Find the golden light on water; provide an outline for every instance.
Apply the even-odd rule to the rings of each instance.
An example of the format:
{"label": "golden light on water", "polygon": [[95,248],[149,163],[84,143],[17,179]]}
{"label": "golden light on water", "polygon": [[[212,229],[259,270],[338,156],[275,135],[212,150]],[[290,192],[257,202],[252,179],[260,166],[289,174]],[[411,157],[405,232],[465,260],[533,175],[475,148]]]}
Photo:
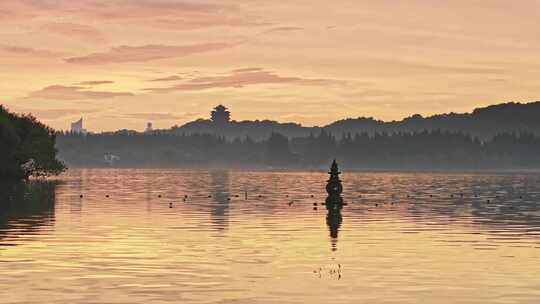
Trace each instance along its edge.
{"label": "golden light on water", "polygon": [[[0,252],[4,276],[0,283],[11,288],[0,293],[7,302],[38,302],[46,296],[49,301],[87,303],[98,301],[114,303],[160,301],[166,303],[232,302],[237,303],[295,303],[299,301],[348,303],[352,301],[416,303],[420,301],[443,303],[469,302],[474,303],[527,303],[538,297],[538,218],[534,216],[536,188],[514,188],[530,194],[514,212],[502,213],[516,198],[509,194],[488,205],[482,202],[494,192],[522,185],[536,177],[516,175],[476,175],[349,173],[344,177],[346,205],[337,239],[331,239],[324,206],[313,211],[313,203],[324,202],[325,173],[313,173],[159,170],[101,170],[72,170],[57,187],[54,209],[47,213],[53,221],[41,221],[37,215],[15,218],[3,225]],[[487,183],[498,184],[501,188],[480,188]],[[473,188],[481,190],[479,199],[471,196]],[[450,197],[458,188],[465,198]],[[240,195],[247,190],[249,200]],[[408,199],[404,193],[416,193]]]}

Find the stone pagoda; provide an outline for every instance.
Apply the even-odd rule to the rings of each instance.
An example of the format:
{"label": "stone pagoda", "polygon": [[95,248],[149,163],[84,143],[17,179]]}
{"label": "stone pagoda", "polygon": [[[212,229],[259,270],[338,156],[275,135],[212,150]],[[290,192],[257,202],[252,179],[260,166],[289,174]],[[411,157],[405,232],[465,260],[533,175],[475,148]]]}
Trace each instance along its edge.
{"label": "stone pagoda", "polygon": [[326,199],[326,203],[327,209],[332,210],[339,210],[343,205],[343,199],[341,196],[343,189],[339,175],[340,174],[336,160],[334,160],[331,166],[330,172],[328,172],[330,176],[329,180],[327,182],[326,189],[328,196]]}

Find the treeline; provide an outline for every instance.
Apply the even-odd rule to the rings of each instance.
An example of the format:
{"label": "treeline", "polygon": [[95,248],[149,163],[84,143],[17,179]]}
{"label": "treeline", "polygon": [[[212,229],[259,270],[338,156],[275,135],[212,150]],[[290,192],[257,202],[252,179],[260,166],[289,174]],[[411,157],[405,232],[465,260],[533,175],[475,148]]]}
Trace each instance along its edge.
{"label": "treeline", "polygon": [[0,105],[0,180],[18,180],[27,178],[31,176],[47,176],[61,173],[65,168],[63,164],[55,158],[57,151],[55,147],[56,136],[55,131],[36,120],[33,116],[12,114]]}
{"label": "treeline", "polygon": [[385,122],[371,118],[361,118],[340,120],[325,127],[326,130],[335,134],[343,134],[347,132],[357,133],[366,132],[372,134],[384,132],[392,133],[397,132],[420,132],[426,130],[442,130],[454,132],[463,132],[482,139],[490,139],[498,134],[505,133],[514,133],[527,132],[540,135],[540,102],[522,103],[517,103],[511,102],[509,103],[497,104],[475,109],[472,113],[456,113],[440,114],[426,117],[416,114],[399,121]]}
{"label": "treeline", "polygon": [[306,127],[296,123],[283,123],[267,120],[243,121],[216,121],[205,119],[201,119],[164,131],[179,135],[184,134],[213,134],[227,137],[229,139],[248,136],[257,141],[267,139],[273,133],[280,133],[290,138],[307,136],[311,133],[318,134],[322,129],[340,138],[344,134],[366,133],[373,135],[380,133],[421,132],[425,130],[434,131],[441,130],[453,132],[463,132],[487,141],[497,134],[528,132],[540,135],[540,102],[522,103],[510,102],[479,108],[470,113],[454,113],[440,114],[426,117],[416,114],[398,121],[384,121],[368,117],[363,117],[343,119],[321,127]]}
{"label": "treeline", "polygon": [[222,136],[206,134],[175,135],[167,133],[144,134],[133,132],[121,132],[83,135],[70,133],[59,133],[57,145],[62,159],[74,166],[106,166],[110,165],[124,167],[159,166],[182,167],[268,167],[291,168],[325,168],[332,158],[338,158],[343,167],[363,169],[525,169],[540,168],[540,137],[530,133],[504,133],[485,141],[480,140],[464,133],[435,130],[410,133],[379,133],[372,135],[366,133],[352,134],[348,133],[337,137],[323,130],[318,133],[303,137],[290,138],[275,132],[266,140],[256,141],[248,137],[229,140]]}

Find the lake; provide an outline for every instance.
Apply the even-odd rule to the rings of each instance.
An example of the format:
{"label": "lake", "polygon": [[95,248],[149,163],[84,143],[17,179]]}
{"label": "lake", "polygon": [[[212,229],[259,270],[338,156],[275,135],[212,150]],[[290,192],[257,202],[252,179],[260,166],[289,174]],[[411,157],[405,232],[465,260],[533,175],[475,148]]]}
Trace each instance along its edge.
{"label": "lake", "polygon": [[73,169],[50,183],[33,182],[25,186],[2,185],[0,200],[0,303],[417,303],[540,303],[540,174],[354,173],[342,173],[345,206],[339,215],[328,215],[324,203],[327,172],[199,171],[151,169]]}

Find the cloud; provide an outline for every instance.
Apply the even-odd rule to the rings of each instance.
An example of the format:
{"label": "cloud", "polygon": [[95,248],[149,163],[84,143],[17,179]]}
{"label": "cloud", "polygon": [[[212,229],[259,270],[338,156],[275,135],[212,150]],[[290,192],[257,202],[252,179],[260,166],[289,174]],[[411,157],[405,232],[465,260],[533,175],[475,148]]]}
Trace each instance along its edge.
{"label": "cloud", "polygon": [[86,41],[98,43],[102,43],[106,41],[106,40],[102,33],[98,30],[90,26],[82,24],[71,23],[67,22],[60,22],[58,23],[53,23],[45,25],[45,26],[41,28],[52,33],[62,35],[71,38]]}
{"label": "cloud", "polygon": [[275,27],[268,30],[263,33],[265,33],[285,32],[299,31],[305,29],[300,27],[284,26],[280,26],[282,27]]}
{"label": "cloud", "polygon": [[99,80],[95,81],[85,81],[77,83],[75,84],[78,85],[89,85],[89,86],[105,84],[113,84],[114,82],[115,81],[105,80]]}
{"label": "cloud", "polygon": [[[106,1],[98,0],[19,0],[15,1],[0,1],[0,17],[7,20],[32,19],[43,16],[58,20],[77,20],[82,23],[88,21],[102,23],[127,24],[146,27],[155,27],[167,30],[189,30],[220,26],[235,27],[249,27],[267,25],[269,23],[258,21],[262,18],[246,12],[241,6],[222,1],[211,3],[207,1],[171,0],[110,0]],[[62,34],[66,34],[72,31],[79,38],[99,37],[99,35],[88,28],[78,27],[73,28],[65,27],[69,23],[65,23],[63,26],[53,29]]]}
{"label": "cloud", "polygon": [[271,24],[267,22],[255,22],[253,17],[248,18],[244,17],[212,15],[202,15],[194,18],[196,16],[190,16],[190,18],[172,18],[154,19],[149,21],[148,26],[165,29],[174,30],[194,30],[206,28],[222,26],[233,27],[247,27],[266,26]]}
{"label": "cloud", "polygon": [[226,43],[207,43],[203,44],[198,44],[179,46],[157,45],[131,46],[121,46],[113,48],[108,51],[101,53],[93,53],[85,56],[68,58],[64,60],[69,63],[78,64],[94,65],[115,63],[138,62],[145,62],[155,60],[181,57],[195,54],[221,50],[232,47],[238,44]]}
{"label": "cloud", "polygon": [[255,67],[251,67],[253,68],[245,68],[237,69],[233,70],[233,73],[237,73],[252,72],[263,71],[263,69],[261,68]]}
{"label": "cloud", "polygon": [[198,115],[198,113],[185,113],[181,115],[174,114],[170,113],[133,113],[124,115],[127,119],[128,118],[143,120],[149,120],[153,121],[166,120],[168,121],[173,120],[180,120],[184,119]]}
{"label": "cloud", "polygon": [[53,85],[44,88],[40,90],[30,93],[29,97],[34,98],[52,99],[69,100],[99,99],[103,99],[126,96],[134,96],[134,94],[129,92],[120,92],[98,91],[94,91],[90,90],[86,87],[80,86],[71,86]]}
{"label": "cloud", "polygon": [[160,78],[149,80],[153,82],[171,81],[176,81],[184,79],[180,76],[174,75],[172,76],[171,76]]}
{"label": "cloud", "polygon": [[191,91],[204,90],[218,88],[241,88],[252,85],[273,84],[286,84],[309,85],[315,86],[324,85],[335,85],[343,82],[343,81],[328,79],[315,79],[296,77],[285,77],[275,74],[275,73],[258,68],[250,68],[235,70],[229,75],[224,76],[202,77],[193,78],[189,80],[171,87],[159,88],[148,88],[144,90],[156,93],[162,93],[178,91]]}
{"label": "cloud", "polygon": [[348,98],[357,98],[388,97],[399,96],[399,92],[397,91],[388,90],[376,89],[365,89],[361,91],[354,91],[341,94],[341,96]]}
{"label": "cloud", "polygon": [[0,53],[4,53],[12,55],[23,56],[40,57],[42,58],[57,57],[61,55],[59,53],[48,50],[32,48],[23,47],[6,45],[0,45]]}
{"label": "cloud", "polygon": [[97,109],[64,108],[54,109],[33,109],[17,107],[13,109],[20,113],[28,113],[42,120],[54,120],[66,117],[73,116],[79,116],[83,114],[86,114],[98,112],[100,111]]}

